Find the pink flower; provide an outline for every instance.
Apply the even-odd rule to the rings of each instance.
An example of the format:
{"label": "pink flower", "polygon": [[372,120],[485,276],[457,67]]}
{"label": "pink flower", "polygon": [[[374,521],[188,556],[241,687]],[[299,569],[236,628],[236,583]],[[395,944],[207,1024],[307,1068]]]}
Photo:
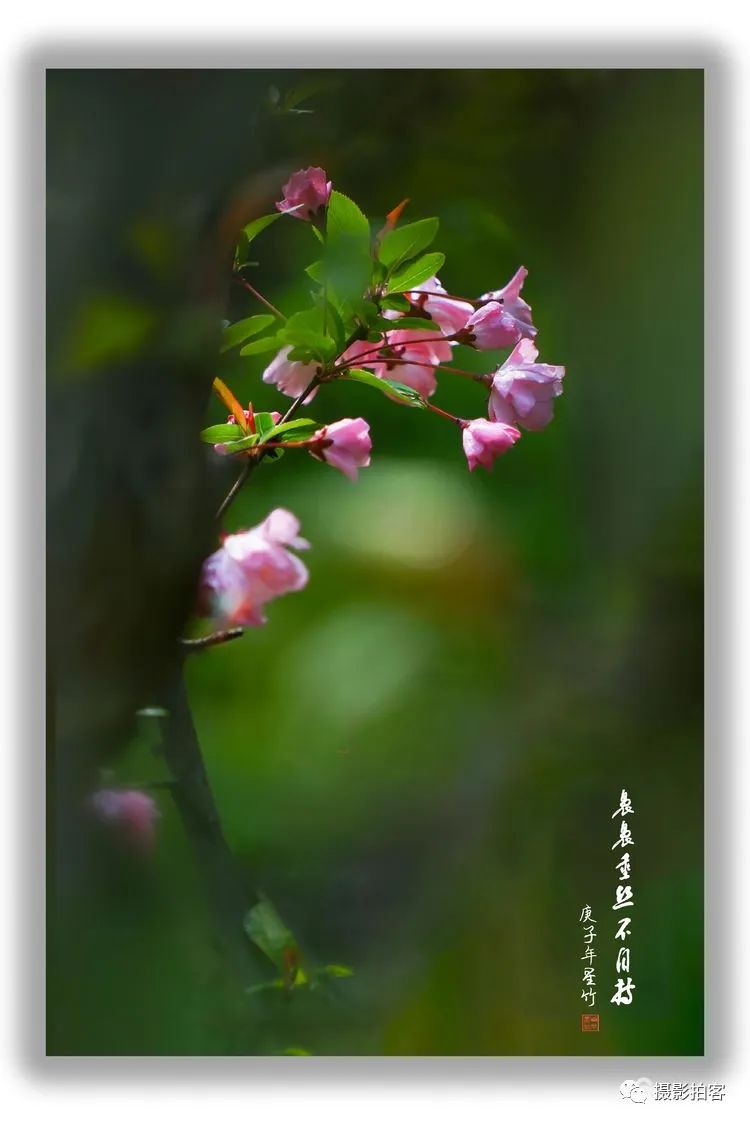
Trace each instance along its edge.
{"label": "pink flower", "polygon": [[503,423],[488,421],[484,419],[476,419],[463,424],[463,446],[470,471],[474,470],[479,463],[488,470],[492,468],[494,459],[507,451],[521,436],[520,431],[514,427]]}
{"label": "pink flower", "polygon": [[437,386],[437,381],[433,368],[452,358],[451,344],[441,335],[436,335],[427,325],[425,332],[409,329],[397,329],[387,333],[387,343],[389,354],[382,356],[384,363],[384,374],[389,378],[410,387],[426,397],[432,396]]}
{"label": "pink flower", "polygon": [[492,301],[478,308],[469,318],[461,335],[461,342],[466,342],[481,350],[504,348],[515,344],[521,336],[516,323],[499,302]]}
{"label": "pink flower", "polygon": [[290,213],[293,217],[308,221],[316,216],[317,212],[327,205],[332,187],[331,181],[327,181],[325,171],[318,167],[312,167],[294,172],[283,188],[283,199],[275,204],[278,211]]}
{"label": "pink flower", "polygon": [[528,274],[526,268],[521,266],[504,288],[482,295],[482,301],[502,302],[505,316],[508,322],[515,326],[517,333],[516,340],[523,338],[534,338],[537,333],[536,327],[532,324],[530,307],[526,301],[520,297],[520,291]]}
{"label": "pink flower", "polygon": [[300,523],[293,514],[278,507],[262,523],[251,529],[227,536],[220,547],[204,563],[201,581],[201,601],[224,627],[264,625],[266,620],[262,610],[267,602],[286,593],[302,589],[308,582],[308,571],[302,562],[286,548],[305,549],[310,544],[298,535]]}
{"label": "pink flower", "polygon": [[90,800],[91,807],[99,820],[116,825],[123,833],[125,840],[132,846],[146,854],[153,849],[155,838],[155,823],[160,814],[155,801],[142,791],[135,789],[102,789],[93,794]]}
{"label": "pink flower", "polygon": [[[213,446],[215,453],[222,455],[227,455],[231,453],[229,446],[225,443],[218,443]],[[275,425],[281,420],[281,413],[273,411],[269,413]],[[236,424],[236,419],[234,414],[230,414],[227,419],[227,424]],[[246,408],[243,412],[246,423],[250,421],[250,410]]]}
{"label": "pink flower", "polygon": [[324,460],[339,470],[352,480],[357,480],[358,469],[369,466],[372,444],[369,434],[369,424],[362,418],[345,418],[319,429],[315,434],[315,438],[331,440],[332,444],[321,450],[319,456]]}
{"label": "pink flower", "polygon": [[467,321],[474,311],[474,307],[471,303],[450,298],[446,295],[446,291],[436,276],[421,284],[420,289],[409,294],[409,300],[425,310],[438,325],[445,335],[452,335],[462,330],[466,325]]}
{"label": "pink flower", "polygon": [[539,349],[529,340],[522,339],[516,346],[511,354],[493,376],[489,404],[489,416],[493,421],[521,425],[529,431],[542,430],[553,418],[553,399],[563,393],[562,380],[565,374],[565,367],[535,363]]}
{"label": "pink flower", "polygon": [[338,362],[350,364],[366,368],[381,377],[384,373],[384,362],[378,351],[379,343],[366,340],[360,340],[352,343],[341,356]]}
{"label": "pink flower", "polygon": [[[278,353],[265,370],[262,377],[264,382],[276,385],[281,392],[293,398],[298,397],[310,383],[315,375],[319,365],[315,363],[306,364],[299,361],[289,361],[288,357],[291,347],[287,346]],[[315,387],[305,399],[305,404],[309,403],[318,391]]]}

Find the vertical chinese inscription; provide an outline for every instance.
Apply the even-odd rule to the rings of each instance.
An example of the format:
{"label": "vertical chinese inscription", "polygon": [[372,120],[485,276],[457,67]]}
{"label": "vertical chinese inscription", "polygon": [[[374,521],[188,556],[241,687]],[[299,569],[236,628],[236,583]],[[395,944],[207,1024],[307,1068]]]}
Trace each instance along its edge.
{"label": "vertical chinese inscription", "polygon": [[[594,960],[597,955],[594,946],[594,939],[597,935],[595,928],[596,920],[592,915],[591,905],[586,904],[582,909],[579,920],[582,925],[584,952],[580,960],[584,963],[582,977],[583,989],[580,998],[585,1001],[589,1008],[594,1008],[596,1001],[596,970],[594,964]],[[590,1020],[585,1026],[582,1020],[582,1030],[598,1030],[598,1017],[596,1028],[589,1026]]]}
{"label": "vertical chinese inscription", "polygon": [[[629,910],[635,904],[631,882],[631,858],[630,849],[634,847],[634,842],[627,817],[635,814],[628,792],[623,788],[618,806],[611,819],[619,818],[619,836],[610,850],[618,850],[619,859],[614,868],[620,874],[615,889],[615,900],[612,905],[612,911]],[[630,975],[630,949],[627,940],[631,933],[630,926],[632,920],[630,916],[619,916],[615,936],[615,940],[618,946],[615,968],[617,975],[615,990],[610,1002],[619,1006],[632,1004],[633,994],[636,987]]]}

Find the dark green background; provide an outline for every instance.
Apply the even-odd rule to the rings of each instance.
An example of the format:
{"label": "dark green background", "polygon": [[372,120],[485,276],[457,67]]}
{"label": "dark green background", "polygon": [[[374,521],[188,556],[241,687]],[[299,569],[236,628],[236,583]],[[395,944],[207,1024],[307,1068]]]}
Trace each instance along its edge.
{"label": "dark green background", "polygon": [[[144,870],[114,869],[106,891],[81,908],[78,949],[52,984],[56,1001],[52,1048],[60,1053],[197,1054],[280,1052],[294,1046],[316,1054],[699,1054],[703,1051],[702,424],[703,75],[701,71],[334,71],[306,104],[314,113],[266,120],[265,160],[290,168],[317,163],[374,218],[409,196],[408,218],[439,215],[444,285],[459,295],[501,286],[524,263],[542,361],[566,365],[565,391],[548,431],[529,435],[488,474],[467,472],[457,433],[437,417],[396,407],[362,386],[324,387],[313,412],[321,421],[361,413],[371,422],[374,460],[357,485],[302,455],[263,466],[231,512],[232,529],[256,523],[278,504],[294,510],[309,541],[310,587],[269,606],[267,628],[190,661],[189,687],[201,741],[229,839],[297,934],[310,964],[345,962],[356,975],[319,992],[280,998],[259,1031],[222,974],[181,828],[165,796],[156,859]],[[614,810],[624,786],[634,803],[632,1008],[615,1009]],[[289,313],[304,293],[301,269],[318,255],[309,228],[284,219],[259,238],[253,280]],[[600,1035],[580,1034],[581,907],[591,903],[597,922]],[[260,382],[263,356],[234,371],[233,389],[257,408],[283,408],[280,396]],[[478,386],[445,374],[435,401],[469,418],[483,413]],[[227,75],[227,96],[235,102],[246,80],[249,106],[268,85],[287,92],[310,74]],[[117,781],[138,783],[161,776],[160,763],[139,740],[115,766]],[[260,310],[234,293],[231,319]]]}

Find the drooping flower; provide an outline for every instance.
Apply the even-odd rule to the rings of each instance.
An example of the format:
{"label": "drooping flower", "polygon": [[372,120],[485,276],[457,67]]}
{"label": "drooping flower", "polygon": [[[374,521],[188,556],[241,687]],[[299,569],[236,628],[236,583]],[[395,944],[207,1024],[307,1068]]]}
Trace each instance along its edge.
{"label": "drooping flower", "polygon": [[272,511],[262,523],[251,529],[227,536],[220,547],[204,563],[201,581],[201,602],[223,627],[242,626],[259,626],[266,623],[263,608],[266,603],[286,593],[302,589],[307,583],[309,575],[306,566],[286,548],[306,549],[310,544],[298,535],[300,525],[296,517],[287,510],[279,508]]}
{"label": "drooping flower", "polygon": [[523,339],[516,346],[510,355],[493,376],[489,404],[489,416],[493,421],[519,425],[530,431],[542,430],[553,418],[553,401],[563,392],[562,381],[565,374],[565,367],[536,363],[539,349],[529,340]]}
{"label": "drooping flower", "polygon": [[514,319],[507,313],[502,304],[496,301],[491,301],[481,306],[471,315],[459,337],[460,341],[470,344],[480,350],[488,350],[508,347],[516,343],[520,337],[519,329]]}
{"label": "drooping flower", "polygon": [[[262,377],[264,382],[276,385],[281,392],[293,398],[298,397],[309,385],[315,375],[319,365],[315,363],[303,363],[299,361],[289,361],[288,356],[292,346],[287,346],[280,351],[266,368]],[[304,401],[306,405],[312,400],[317,392],[317,386],[310,393]]]}
{"label": "drooping flower", "polygon": [[517,333],[516,340],[523,338],[533,339],[537,333],[537,329],[532,322],[532,310],[526,301],[519,295],[528,274],[526,268],[521,266],[508,283],[502,288],[482,295],[481,301],[501,302],[506,319],[515,325]]}
{"label": "drooping flower", "polygon": [[319,210],[327,205],[332,189],[332,182],[327,180],[325,171],[317,166],[295,172],[283,188],[283,199],[275,204],[278,211],[290,213],[293,217],[307,221],[315,217]]}
{"label": "drooping flower", "polygon": [[145,853],[150,852],[153,848],[155,839],[156,821],[161,814],[153,798],[138,789],[100,789],[90,797],[91,808],[99,820],[116,826],[122,831],[125,841],[131,846]]}
{"label": "drooping flower", "polygon": [[411,292],[408,296],[411,302],[424,309],[437,324],[445,335],[452,335],[462,330],[475,309],[471,303],[448,297],[446,291],[437,277],[432,277],[422,284],[417,291]]}
{"label": "drooping flower", "polygon": [[318,456],[339,470],[352,480],[357,480],[358,469],[369,466],[372,446],[368,423],[360,417],[355,419],[345,418],[325,426],[316,432],[314,438],[328,440],[331,444],[322,449]]}
{"label": "drooping flower", "polygon": [[473,471],[479,463],[487,469],[491,469],[495,458],[506,452],[521,436],[520,431],[513,426],[481,419],[475,419],[464,424],[462,437],[464,450],[470,471]]}

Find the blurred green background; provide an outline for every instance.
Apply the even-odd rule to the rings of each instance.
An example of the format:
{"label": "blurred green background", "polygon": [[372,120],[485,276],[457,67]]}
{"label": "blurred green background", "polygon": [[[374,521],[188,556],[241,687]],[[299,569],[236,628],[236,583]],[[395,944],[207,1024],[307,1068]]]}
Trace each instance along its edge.
{"label": "blurred green background", "polygon": [[[455,294],[477,294],[503,285],[523,263],[543,361],[566,365],[565,391],[548,431],[529,435],[489,473],[468,474],[456,432],[439,418],[397,407],[362,386],[326,386],[310,411],[321,421],[362,414],[372,423],[373,460],[356,485],[307,457],[290,455],[259,470],[230,513],[229,529],[253,525],[279,504],[297,513],[309,542],[310,586],[269,606],[267,627],[190,660],[187,682],[202,745],[228,839],[299,938],[308,964],[344,963],[355,975],[310,992],[273,996],[255,1020],[222,972],[182,829],[165,794],[154,863],[113,869],[107,891],[81,907],[76,952],[55,977],[50,1049],[58,1053],[151,1054],[281,1053],[294,1047],[317,1055],[699,1054],[703,1051],[702,436],[703,75],[701,71],[414,71],[247,74],[248,101],[315,81],[304,114],[267,115],[265,158],[289,168],[317,164],[374,219],[410,196],[407,219],[439,215],[444,285]],[[287,313],[305,297],[303,268],[319,255],[308,227],[284,220],[257,239],[252,280]],[[614,813],[623,787],[633,800],[632,1007],[610,1004],[615,982]],[[599,1035],[580,1032],[583,903],[596,917]],[[259,409],[283,409],[282,396],[260,382],[264,356],[236,363],[229,378],[238,396]],[[114,766],[117,783],[142,783],[164,775],[144,736]],[[478,386],[444,374],[435,402],[466,417],[483,413]],[[242,291],[231,293],[230,319],[260,311]],[[235,100],[243,75],[226,78]]]}

